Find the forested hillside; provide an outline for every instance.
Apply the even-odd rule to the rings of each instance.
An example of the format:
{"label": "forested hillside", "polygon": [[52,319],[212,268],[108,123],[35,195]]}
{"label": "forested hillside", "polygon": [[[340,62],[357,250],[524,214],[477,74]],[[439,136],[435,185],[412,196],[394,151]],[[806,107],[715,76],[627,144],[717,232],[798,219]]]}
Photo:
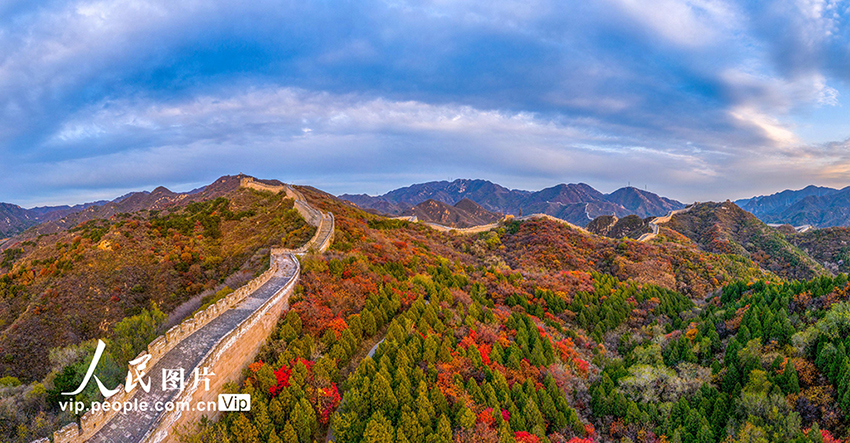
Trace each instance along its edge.
{"label": "forested hillside", "polygon": [[299,246],[312,236],[314,229],[306,224],[292,207],[293,202],[280,195],[272,195],[237,187],[220,197],[174,205],[160,211],[144,211],[117,214],[107,219],[95,219],[76,225],[70,229],[20,242],[3,251],[0,276],[0,375],[17,377],[26,381],[38,379],[50,370],[47,360],[49,349],[108,335],[112,325],[127,316],[137,314],[155,304],[166,313],[193,296],[217,287],[244,265],[245,276],[250,277],[267,263],[261,249],[279,245]]}
{"label": "forested hillside", "polygon": [[[840,233],[782,235],[722,204],[703,205],[677,217],[650,243],[598,236],[552,220],[507,221],[492,231],[469,235],[435,231],[425,225],[373,215],[311,188],[300,188],[312,205],[335,214],[334,242],[328,253],[302,257],[302,274],[290,307],[240,382],[227,389],[252,395],[251,412],[232,412],[178,431],[181,442],[611,442],[832,441],[848,432],[850,404],[847,343],[850,284],[844,274],[801,281],[787,279],[819,268],[808,261],[779,267],[775,263],[805,254],[789,242],[824,251],[827,244],[845,239]],[[175,304],[221,282],[240,266],[253,276],[266,246],[302,244],[313,233],[284,197],[240,188],[228,194],[154,213],[147,211],[88,222],[5,252],[4,290],[58,287],[79,277],[78,270],[113,269],[102,289],[105,298],[88,301],[65,299],[64,315],[89,308],[104,326],[85,338],[108,336],[108,360],[98,375],[115,382],[123,375],[119,363],[152,338]],[[69,418],[56,410],[57,393],[80,382],[92,341],[51,351],[49,373],[42,382],[21,386],[16,378],[0,379],[6,388],[0,431],[19,442]],[[115,290],[125,260],[157,278],[129,281]],[[34,308],[24,308],[12,324],[30,317]],[[843,247],[835,246],[834,259],[843,254]],[[93,388],[83,398],[98,397]]]}
{"label": "forested hillside", "polygon": [[749,258],[764,268],[784,278],[795,279],[807,279],[828,273],[826,269],[797,247],[787,241],[783,234],[765,224],[730,201],[722,203],[696,203],[689,211],[675,215],[669,222],[662,224],[663,232],[675,231],[674,235],[680,234],[692,240],[707,252],[732,254]]}
{"label": "forested hillside", "polygon": [[299,296],[236,390],[253,395],[252,412],[227,413],[219,420],[181,431],[181,441],[358,442],[488,442],[671,441],[704,442],[737,441],[826,441],[845,432],[844,412],[829,401],[843,395],[841,342],[826,351],[828,338],[842,335],[822,326],[841,311],[848,289],[846,277],[821,278],[810,283],[785,283],[740,255],[704,253],[687,241],[636,242],[599,238],[547,220],[513,222],[491,232],[468,236],[439,233],[417,224],[380,218],[340,204],[316,192],[307,193],[316,205],[336,213],[338,237],[327,255],[305,257]]}

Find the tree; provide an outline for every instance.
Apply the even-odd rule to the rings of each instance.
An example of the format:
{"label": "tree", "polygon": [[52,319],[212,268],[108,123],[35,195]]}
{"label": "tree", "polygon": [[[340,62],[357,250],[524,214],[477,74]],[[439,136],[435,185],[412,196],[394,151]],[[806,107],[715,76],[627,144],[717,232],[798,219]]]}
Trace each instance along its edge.
{"label": "tree", "polygon": [[452,431],[450,422],[446,415],[442,414],[438,421],[437,430],[437,434],[440,442],[445,443],[452,443]]}
{"label": "tree", "polygon": [[394,414],[398,406],[398,402],[389,382],[385,377],[382,372],[378,372],[372,384],[372,407],[376,410],[383,411],[389,414]]}
{"label": "tree", "polygon": [[504,421],[499,431],[499,443],[516,443],[515,435],[508,421]]}
{"label": "tree", "polygon": [[475,424],[476,418],[475,414],[467,407],[463,405],[458,415],[458,423],[460,427],[466,430],[470,430]]}
{"label": "tree", "polygon": [[800,390],[798,376],[793,362],[789,359],[786,363],[785,368],[783,375],[784,376],[785,392],[794,394],[799,393]]}
{"label": "tree", "polygon": [[231,427],[231,432],[237,443],[259,443],[259,432],[250,422],[245,413],[240,413]]}
{"label": "tree", "polygon": [[293,426],[298,434],[299,440],[303,443],[309,443],[317,425],[317,422],[314,410],[306,398],[301,398],[293,410],[292,417]]}
{"label": "tree", "polygon": [[259,399],[253,403],[255,404],[252,410],[254,417],[254,422],[260,435],[263,439],[267,439],[274,430],[274,425],[268,414],[266,404],[263,400]]}
{"label": "tree", "polygon": [[376,411],[367,424],[363,436],[363,443],[382,443],[391,442],[395,433],[390,422],[384,416],[381,411]]}
{"label": "tree", "polygon": [[401,417],[399,423],[399,431],[403,431],[405,436],[411,441],[415,442],[417,441],[421,441],[424,436],[419,420],[408,405],[405,404],[402,408]]}
{"label": "tree", "polygon": [[365,309],[361,314],[361,318],[363,325],[364,332],[366,337],[374,335],[377,330],[376,320],[373,314],[369,310]]}

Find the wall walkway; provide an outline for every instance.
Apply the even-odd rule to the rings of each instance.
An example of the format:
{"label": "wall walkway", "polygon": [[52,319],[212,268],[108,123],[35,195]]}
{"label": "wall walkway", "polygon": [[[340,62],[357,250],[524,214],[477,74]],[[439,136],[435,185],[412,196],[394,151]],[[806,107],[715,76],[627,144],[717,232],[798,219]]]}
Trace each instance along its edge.
{"label": "wall walkway", "polygon": [[[311,251],[322,252],[328,249],[333,239],[334,219],[332,213],[325,213],[311,206],[298,190],[288,185],[274,186],[244,178],[241,186],[271,192],[286,192],[288,196],[295,199],[295,207],[309,224],[316,227],[316,234],[303,246],[295,250],[272,247],[270,269],[213,305],[187,319],[150,343],[147,349],[138,356],[150,355],[143,373],[150,377],[150,390],[146,392],[138,386],[129,393],[123,389],[106,400],[110,402],[145,402],[149,405],[172,403],[194,406],[202,402],[215,402],[224,385],[228,382],[240,380],[244,367],[250,364],[282,314],[289,306],[289,300],[300,275],[300,265],[296,256]],[[96,442],[147,443],[176,441],[173,430],[196,423],[204,414],[211,418],[219,415],[215,412],[195,410],[152,411],[136,411],[126,414],[110,411],[88,412],[81,417],[80,424],[72,423],[55,432],[53,438],[55,443],[80,442]],[[162,390],[163,369],[183,369],[183,388],[169,391]],[[206,368],[214,374],[209,377],[209,390],[204,389],[203,383],[195,383],[195,368]],[[140,369],[131,365],[128,369],[138,375]],[[46,438],[33,443],[48,442]]]}

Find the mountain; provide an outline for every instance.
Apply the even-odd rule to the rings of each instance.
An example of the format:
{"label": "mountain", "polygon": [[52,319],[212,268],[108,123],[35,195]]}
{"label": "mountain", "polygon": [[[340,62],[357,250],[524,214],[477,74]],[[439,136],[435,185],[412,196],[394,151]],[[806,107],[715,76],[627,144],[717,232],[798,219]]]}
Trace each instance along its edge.
{"label": "mountain", "polygon": [[736,202],[741,208],[750,212],[762,220],[769,223],[786,223],[798,226],[807,224],[818,227],[845,226],[850,225],[850,186],[840,190],[826,187],[820,187],[811,185],[799,190],[787,190],[767,196],[759,196],[748,199],[740,200]]}
{"label": "mountain", "polygon": [[6,203],[0,203],[0,238],[5,237],[10,237],[40,223],[56,220],[91,207],[106,204],[106,200],[72,206],[50,206],[36,207],[29,209],[25,209],[17,205]]}
{"label": "mountain", "polygon": [[587,230],[598,235],[617,239],[625,237],[635,239],[646,233],[653,232],[648,223],[655,217],[642,219],[636,215],[629,215],[621,219],[615,216],[608,215],[597,217],[586,226]]}
{"label": "mountain", "polygon": [[616,190],[612,193],[605,196],[605,200],[619,205],[625,208],[641,218],[664,215],[672,210],[681,209],[685,206],[677,201],[662,197],[650,192],[641,190],[633,187],[627,187]]}
{"label": "mountain", "polygon": [[436,200],[430,199],[404,211],[402,216],[415,216],[421,221],[435,223],[447,226],[460,228],[486,224],[496,222],[501,218],[501,214],[491,212],[469,199],[464,198],[453,206]]}
{"label": "mountain", "polygon": [[753,215],[728,200],[723,203],[708,202],[695,204],[689,211],[674,215],[668,222],[660,225],[662,234],[668,229],[683,235],[697,244],[707,252],[722,254],[734,254],[751,259],[763,268],[785,278],[796,279],[810,278],[828,273],[822,266],[799,248],[788,241],[782,233],[768,226]]}
{"label": "mountain", "polygon": [[13,204],[5,203],[0,203],[0,238],[4,237],[8,237],[22,231],[27,228],[37,224],[36,215],[21,207]]}
{"label": "mountain", "polygon": [[[789,279],[823,272],[780,234],[730,202],[699,204],[661,224],[662,234],[649,243],[606,238],[548,218],[512,219],[483,234],[461,235],[413,223],[388,220],[315,189],[299,187],[309,205],[334,213],[334,242],[328,253],[303,256],[297,295],[278,322],[231,392],[252,395],[251,413],[228,412],[185,428],[186,439],[197,441],[327,441],[426,441],[438,436],[440,441],[744,441],[752,435],[773,435],[776,441],[808,441],[803,430],[821,428],[818,441],[837,441],[831,435],[844,435],[848,389],[835,373],[850,371],[841,354],[846,336],[839,330],[846,313],[847,275],[803,281]],[[0,391],[0,441],[27,443],[75,419],[56,404],[63,389],[76,387],[85,374],[96,337],[110,342],[97,375],[115,387],[126,371],[125,361],[149,340],[136,331],[157,325],[155,302],[164,311],[247,270],[248,278],[267,264],[269,245],[299,243],[312,234],[285,196],[232,187],[233,178],[228,177],[195,193],[173,193],[164,188],[123,199],[142,209],[86,222],[24,243],[2,255],[0,283],[0,376],[17,375],[32,384],[15,388],[17,380],[6,378]],[[627,191],[616,204],[577,184],[546,191],[562,207],[648,207],[638,192]],[[588,225],[615,236],[648,227],[648,218],[600,216]],[[452,204],[428,198],[410,210],[434,209],[437,213],[486,215],[490,211],[467,198]],[[845,233],[821,240],[840,256]],[[117,211],[112,201],[101,213]]]}
{"label": "mountain", "polygon": [[364,194],[344,194],[339,197],[356,204],[362,208],[373,209],[385,214],[394,215],[399,215],[404,211],[427,200],[432,200],[453,205],[466,198],[477,203],[489,211],[511,213],[519,209],[517,203],[524,195],[531,194],[527,191],[508,189],[494,183],[484,180],[457,179],[451,182],[441,181],[416,184],[391,191],[383,195],[374,197]]}
{"label": "mountain", "polygon": [[400,215],[406,210],[429,199],[453,205],[465,198],[476,202],[488,211],[514,215],[540,213],[548,214],[584,227],[597,216],[612,215],[620,218],[634,213],[642,218],[663,215],[671,210],[684,208],[682,203],[631,187],[623,188],[606,195],[584,183],[572,184],[561,184],[537,191],[512,190],[485,180],[459,179],[451,182],[443,181],[417,184],[391,191],[383,195],[377,196],[342,194],[340,198],[350,201],[362,208],[390,215]]}
{"label": "mountain", "polygon": [[243,176],[223,176],[211,184],[198,189],[182,193],[176,193],[162,186],[158,187],[152,191],[142,191],[130,193],[108,202],[99,202],[95,204],[79,205],[62,217],[58,217],[62,212],[55,212],[55,218],[50,212],[43,222],[20,234],[21,239],[30,239],[43,235],[56,233],[73,227],[91,220],[102,219],[109,219],[141,211],[150,211],[155,215],[160,211],[194,202],[207,200],[222,196],[237,189]]}
{"label": "mountain", "polygon": [[833,273],[850,273],[850,227],[832,227],[820,229],[814,229],[801,233],[794,231],[785,234],[788,241],[798,247]]}
{"label": "mountain", "polygon": [[829,194],[820,196],[813,195],[808,196],[798,201],[783,211],[776,217],[778,221],[796,226],[805,225],[811,225],[819,228],[850,225],[850,186]]}
{"label": "mountain", "polygon": [[50,348],[77,344],[88,339],[105,337],[117,321],[151,308],[153,302],[166,314],[189,299],[220,285],[230,278],[250,278],[268,262],[268,248],[274,246],[295,247],[305,243],[316,230],[307,225],[284,194],[263,193],[238,186],[243,176],[225,176],[195,193],[174,193],[163,187],[147,192],[138,192],[100,206],[92,206],[63,218],[33,227],[5,242],[0,264],[0,376],[11,375],[27,380],[44,375],[50,368],[45,364]]}

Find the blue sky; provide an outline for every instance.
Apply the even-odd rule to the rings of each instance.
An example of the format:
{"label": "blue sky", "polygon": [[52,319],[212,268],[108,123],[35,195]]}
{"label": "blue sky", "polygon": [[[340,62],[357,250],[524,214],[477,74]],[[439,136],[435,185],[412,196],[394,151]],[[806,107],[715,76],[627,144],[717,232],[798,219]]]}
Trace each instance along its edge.
{"label": "blue sky", "polygon": [[629,183],[684,201],[733,199],[815,184],[842,187],[850,184],[850,129],[848,77],[850,73],[850,2],[806,0],[736,2],[718,0],[474,1],[250,1],[100,0],[5,0],[0,7],[0,200],[25,206],[84,202],[162,185],[185,191],[226,174],[242,173],[316,186],[333,193],[380,193],[416,182],[457,178],[485,178],[513,188],[536,189],[558,183],[585,182],[607,193]]}

